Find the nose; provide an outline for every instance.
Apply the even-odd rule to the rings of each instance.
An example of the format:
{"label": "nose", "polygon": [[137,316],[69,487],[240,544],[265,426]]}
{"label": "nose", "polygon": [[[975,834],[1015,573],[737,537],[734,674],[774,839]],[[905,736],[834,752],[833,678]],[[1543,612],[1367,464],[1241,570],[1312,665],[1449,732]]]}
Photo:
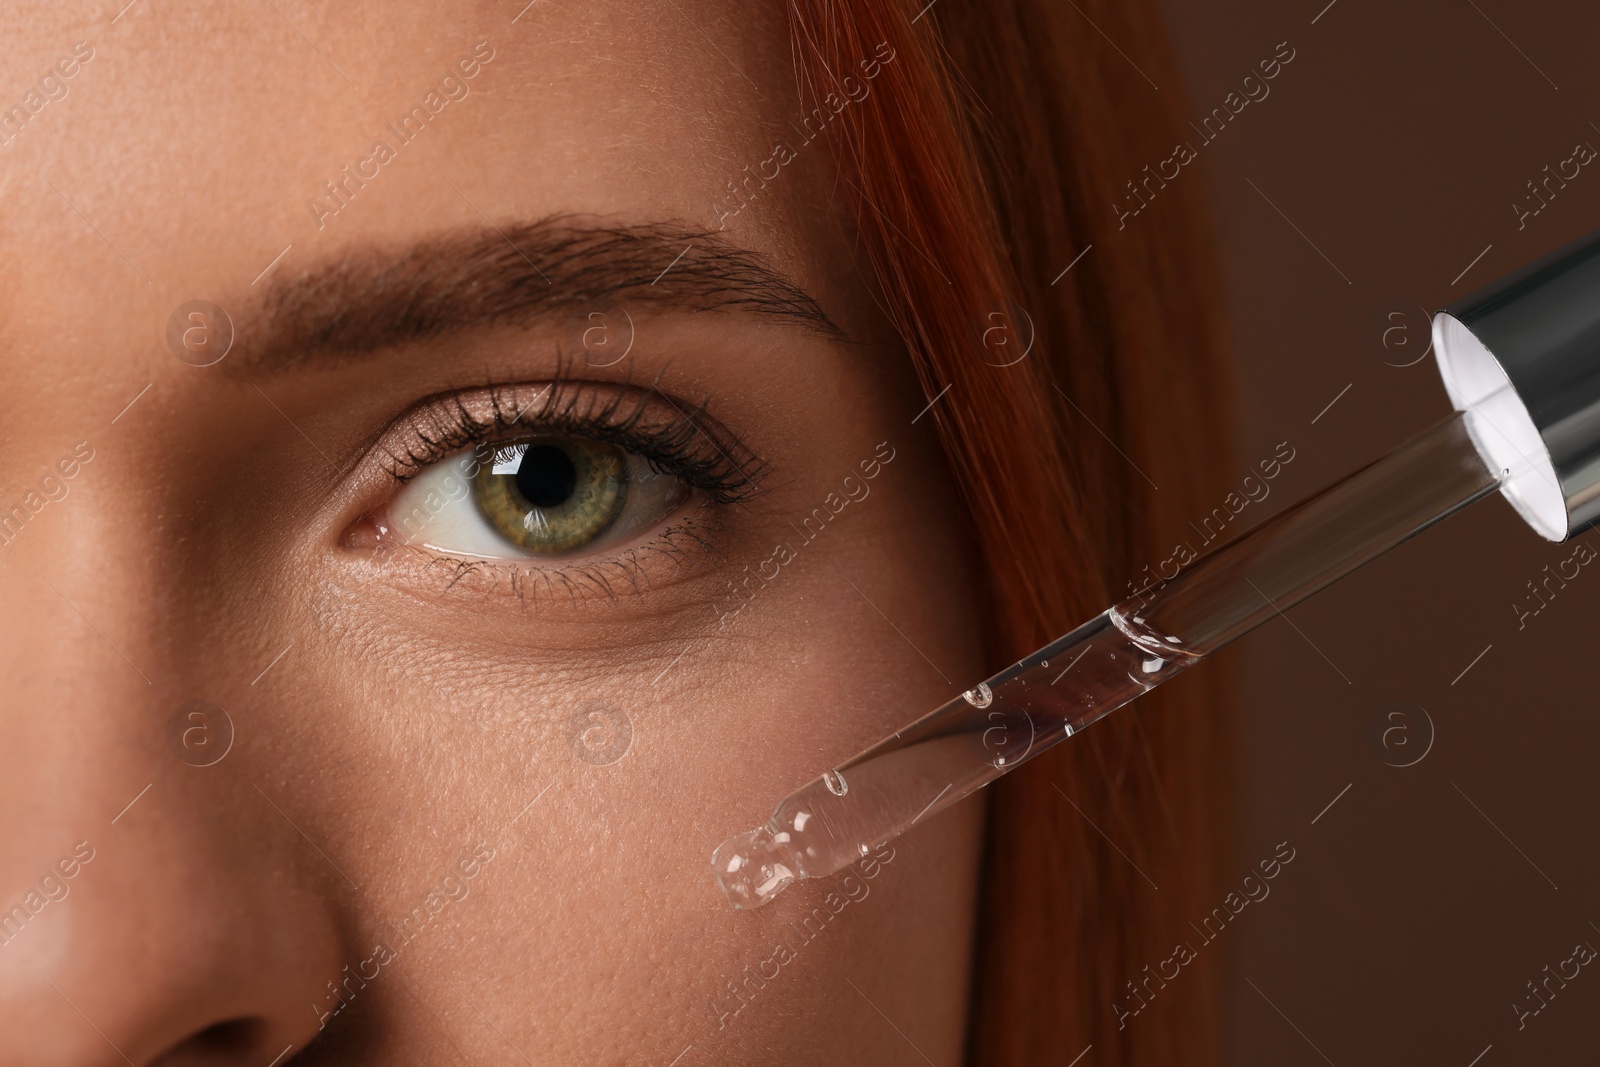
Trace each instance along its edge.
{"label": "nose", "polygon": [[327,984],[352,956],[341,936],[342,877],[297,828],[286,788],[251,765],[242,735],[224,752],[223,722],[214,709],[184,707],[196,674],[160,649],[151,620],[137,620],[136,598],[105,596],[83,581],[51,586],[18,567],[10,573],[0,620],[0,812],[7,813],[0,830],[0,1064],[33,1067],[184,1067],[201,1064],[285,1064],[318,1035]]}

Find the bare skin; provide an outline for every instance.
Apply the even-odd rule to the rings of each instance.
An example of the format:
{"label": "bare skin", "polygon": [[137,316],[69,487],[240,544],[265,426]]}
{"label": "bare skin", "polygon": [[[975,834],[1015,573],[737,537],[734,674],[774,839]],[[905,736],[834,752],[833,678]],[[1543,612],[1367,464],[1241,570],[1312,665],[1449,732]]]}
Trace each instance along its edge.
{"label": "bare skin", "polygon": [[[981,622],[965,520],[923,409],[927,401],[852,262],[852,222],[838,206],[826,132],[805,144],[783,10],[728,2],[419,5],[122,6],[118,0],[84,21],[42,2],[6,13],[0,104],[24,107],[4,146],[0,352],[0,680],[0,811],[0,1061],[36,1065],[584,1063],[960,1062],[982,814],[974,803],[940,816],[843,878],[801,885],[755,913],[732,912],[709,876],[709,850],[760,820],[776,799],[982,675]],[[496,440],[539,440],[556,414],[629,415],[689,455],[661,461],[672,511],[562,556],[477,556],[440,534],[407,530],[430,458],[395,480],[396,456],[418,455],[464,412]],[[206,367],[220,322],[179,316],[174,354],[168,318],[191,299],[221,306],[237,334],[225,359]],[[777,137],[794,152],[753,200],[729,199],[728,184],[771,158]],[[395,276],[437,298],[406,335]],[[391,126],[415,103],[425,111],[409,141]],[[575,235],[605,253],[590,261],[569,255]],[[473,495],[438,506],[469,522]]]}

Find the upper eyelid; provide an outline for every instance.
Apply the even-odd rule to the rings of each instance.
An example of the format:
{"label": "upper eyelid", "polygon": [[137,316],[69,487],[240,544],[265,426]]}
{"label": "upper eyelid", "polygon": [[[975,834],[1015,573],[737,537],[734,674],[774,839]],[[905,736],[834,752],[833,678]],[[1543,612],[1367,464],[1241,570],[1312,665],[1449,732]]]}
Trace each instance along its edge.
{"label": "upper eyelid", "polygon": [[[490,385],[427,398],[395,421],[379,442],[389,461],[388,474],[401,484],[467,446],[542,433],[562,433],[606,441],[645,457],[654,465],[681,478],[721,504],[743,503],[763,491],[769,463],[708,414],[705,403],[693,410],[658,389],[564,377],[559,370],[547,385]],[[523,390],[529,391],[537,407],[516,395]]]}

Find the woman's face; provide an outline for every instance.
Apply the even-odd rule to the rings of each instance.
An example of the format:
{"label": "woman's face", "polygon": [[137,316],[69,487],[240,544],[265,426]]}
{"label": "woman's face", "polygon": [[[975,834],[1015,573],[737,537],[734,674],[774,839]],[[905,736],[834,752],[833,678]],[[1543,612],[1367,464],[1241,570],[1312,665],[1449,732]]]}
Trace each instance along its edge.
{"label": "woman's face", "polygon": [[[825,109],[802,121],[787,26],[779,6],[698,0],[649,3],[184,6],[116,0],[79,23],[48,3],[4,15],[0,459],[0,718],[0,1061],[31,1064],[524,1063],[957,1062],[980,840],[978,806],[963,805],[835,878],[797,885],[767,909],[734,913],[711,879],[708,853],[801,784],[959,690],[982,673],[970,545],[919,384],[852,263],[853,233],[830,162],[843,119]],[[862,55],[843,108],[894,107],[873,80],[895,55]]]}

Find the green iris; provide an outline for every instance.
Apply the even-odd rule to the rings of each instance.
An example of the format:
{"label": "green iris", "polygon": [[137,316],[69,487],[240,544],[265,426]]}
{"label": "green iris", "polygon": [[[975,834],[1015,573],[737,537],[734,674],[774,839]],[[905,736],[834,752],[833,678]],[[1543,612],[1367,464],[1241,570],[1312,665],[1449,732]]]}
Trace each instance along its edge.
{"label": "green iris", "polygon": [[489,459],[482,463],[474,480],[476,503],[492,527],[510,543],[536,554],[557,555],[584,547],[609,529],[623,510],[628,483],[628,455],[620,449],[600,442],[569,438],[541,438],[495,446]]}

